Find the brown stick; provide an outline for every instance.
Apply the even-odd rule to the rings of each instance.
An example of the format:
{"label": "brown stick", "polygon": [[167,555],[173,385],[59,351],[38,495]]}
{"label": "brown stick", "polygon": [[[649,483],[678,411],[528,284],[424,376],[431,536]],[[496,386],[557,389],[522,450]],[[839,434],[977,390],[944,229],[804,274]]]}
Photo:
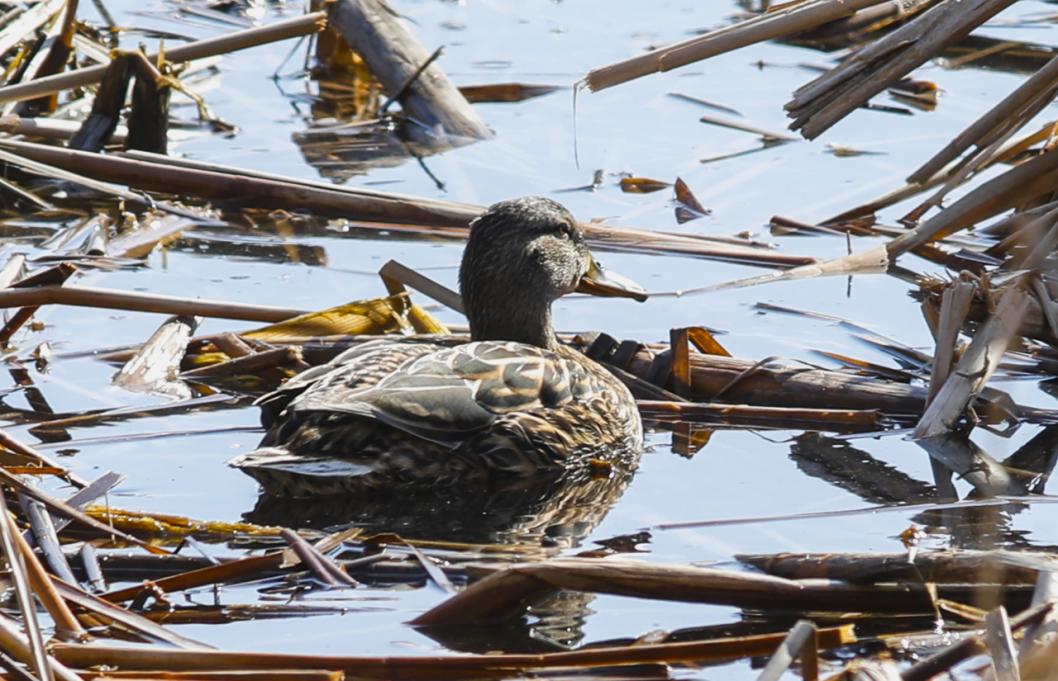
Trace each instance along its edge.
{"label": "brown stick", "polygon": [[935,342],[935,349],[930,379],[928,401],[932,401],[949,376],[954,358],[959,331],[969,311],[976,286],[973,280],[959,276],[942,294],[940,317]]}
{"label": "brown stick", "polygon": [[201,316],[262,322],[276,322],[307,313],[302,310],[220,301],[188,298],[74,286],[42,286],[33,288],[0,290],[0,308],[30,305],[58,304],[159,313],[163,314]]}
{"label": "brown stick", "polygon": [[417,626],[444,626],[507,620],[524,615],[526,603],[541,595],[565,589],[671,601],[713,603],[748,608],[773,608],[820,611],[933,612],[932,600],[926,587],[912,584],[863,586],[792,580],[734,571],[678,565],[649,564],[625,559],[592,559],[562,558],[539,563],[527,563],[496,571],[413,620]]}
{"label": "brown stick", "polygon": [[479,207],[451,202],[423,200],[377,192],[355,192],[203,170],[193,170],[173,164],[145,161],[4,139],[3,146],[24,157],[97,179],[124,184],[143,190],[174,194],[185,194],[199,197],[288,210],[310,210],[318,214],[338,216],[353,219],[464,227],[482,211]]}
{"label": "brown stick", "polygon": [[649,400],[638,400],[637,404],[643,417],[659,419],[674,418],[689,422],[713,422],[754,427],[769,427],[785,429],[804,428],[823,430],[835,430],[844,432],[852,430],[873,430],[883,427],[885,422],[880,411],[872,410],[808,409],[785,407],[767,407],[748,405],[707,404]]}
{"label": "brown stick", "polygon": [[[374,191],[332,186],[321,183],[258,173],[237,168],[197,163],[138,153],[132,156],[103,155],[3,139],[0,147],[9,148],[19,156],[94,178],[100,178],[149,191],[186,194],[192,196],[268,208],[295,209],[357,220],[361,227],[435,233],[443,227],[445,236],[465,239],[468,223],[485,210],[481,206]],[[593,243],[609,249],[677,253],[776,267],[798,266],[816,262],[814,257],[779,253],[763,248],[717,243],[705,238],[583,223],[584,232]]]}
{"label": "brown stick", "polygon": [[[709,641],[604,647],[558,653],[390,657],[349,657],[249,652],[191,651],[94,645],[89,647],[58,643],[52,647],[52,654],[63,663],[81,668],[104,665],[126,669],[207,670],[264,669],[335,669],[356,677],[393,679],[402,678],[464,678],[477,675],[508,676],[514,670],[529,669],[566,668],[684,662],[730,659],[770,653],[784,638],[784,634],[750,636]],[[850,626],[818,630],[820,648],[834,648],[854,641]]]}

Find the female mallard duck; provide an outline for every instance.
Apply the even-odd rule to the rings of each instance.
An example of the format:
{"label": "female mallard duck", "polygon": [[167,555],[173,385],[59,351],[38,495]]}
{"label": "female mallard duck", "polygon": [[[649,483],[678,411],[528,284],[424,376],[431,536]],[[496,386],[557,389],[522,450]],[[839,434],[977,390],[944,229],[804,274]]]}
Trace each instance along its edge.
{"label": "female mallard duck", "polygon": [[323,366],[309,370],[259,400],[266,433],[259,449],[230,462],[262,483],[268,492],[297,496],[346,492],[409,483],[426,483],[431,486],[569,470],[595,459],[632,463],[641,444],[642,428],[637,406],[627,387],[602,366],[558,342],[551,321],[551,302],[572,291],[646,299],[644,291],[631,282],[604,273],[589,252],[580,229],[568,210],[548,198],[530,197],[496,203],[472,223],[458,276],[472,342],[454,347],[385,338],[352,348]]}

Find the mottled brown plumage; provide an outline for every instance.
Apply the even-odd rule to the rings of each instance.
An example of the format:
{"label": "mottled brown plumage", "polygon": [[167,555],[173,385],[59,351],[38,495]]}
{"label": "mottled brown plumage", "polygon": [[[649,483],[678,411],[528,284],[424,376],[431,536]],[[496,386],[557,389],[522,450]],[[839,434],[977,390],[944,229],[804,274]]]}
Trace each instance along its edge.
{"label": "mottled brown plumage", "polygon": [[473,342],[453,347],[385,339],[355,347],[324,366],[311,369],[260,400],[266,433],[259,449],[231,462],[260,481],[266,490],[292,496],[332,494],[406,484],[451,485],[559,472],[586,466],[588,459],[602,459],[627,469],[635,464],[642,436],[639,413],[628,389],[603,367],[556,341],[549,310],[554,299],[576,289],[642,298],[642,291],[606,279],[589,253],[576,223],[565,209],[547,198],[527,198],[497,203],[473,223],[460,272],[460,284]]}

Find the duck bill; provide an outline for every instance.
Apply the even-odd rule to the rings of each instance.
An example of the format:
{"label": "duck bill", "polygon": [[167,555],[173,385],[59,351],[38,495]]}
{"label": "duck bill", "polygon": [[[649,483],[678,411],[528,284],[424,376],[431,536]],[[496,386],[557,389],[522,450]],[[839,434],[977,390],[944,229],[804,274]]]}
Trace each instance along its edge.
{"label": "duck bill", "polygon": [[616,273],[606,271],[593,257],[589,256],[589,270],[581,279],[576,291],[602,297],[621,297],[632,298],[641,302],[647,300],[648,294],[640,285],[633,281]]}

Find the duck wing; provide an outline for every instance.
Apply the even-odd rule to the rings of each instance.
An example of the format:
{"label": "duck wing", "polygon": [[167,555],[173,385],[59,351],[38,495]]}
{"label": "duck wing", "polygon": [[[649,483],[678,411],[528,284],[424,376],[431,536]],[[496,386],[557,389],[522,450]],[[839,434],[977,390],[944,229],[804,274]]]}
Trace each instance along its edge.
{"label": "duck wing", "polygon": [[360,344],[346,350],[325,364],[310,368],[293,377],[279,388],[257,399],[254,403],[261,408],[261,422],[266,429],[272,428],[291,401],[304,392],[317,386],[335,397],[343,391],[347,394],[375,385],[409,361],[440,350],[441,346],[422,342],[381,339]]}
{"label": "duck wing", "polygon": [[492,426],[499,418],[513,414],[560,407],[575,400],[584,400],[599,389],[595,380],[581,363],[555,352],[520,343],[483,341],[431,352],[404,364],[373,386],[352,390],[333,377],[325,377],[303,392],[290,403],[290,409],[296,412],[338,412],[373,419],[417,437],[435,442],[454,445]]}

